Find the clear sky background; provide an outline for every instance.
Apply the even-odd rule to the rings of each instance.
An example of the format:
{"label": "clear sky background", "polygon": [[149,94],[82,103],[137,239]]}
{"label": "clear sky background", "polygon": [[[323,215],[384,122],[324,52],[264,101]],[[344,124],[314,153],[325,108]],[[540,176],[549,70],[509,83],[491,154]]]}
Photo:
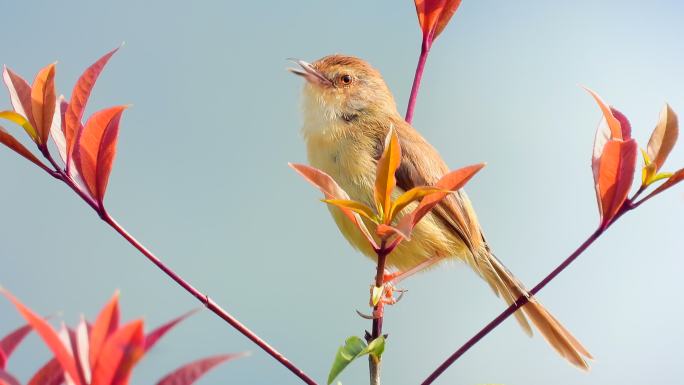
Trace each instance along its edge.
{"label": "clear sky background", "polygon": [[[315,191],[286,166],[288,161],[303,162],[306,154],[300,135],[299,95],[302,81],[286,72],[287,56],[313,60],[336,51],[366,58],[382,72],[404,111],[418,55],[420,34],[412,1],[192,2],[146,1],[4,1],[0,60],[30,80],[42,66],[58,59],[57,89],[68,96],[80,72],[96,58],[125,41],[97,84],[88,111],[116,104],[132,103],[122,122],[119,151],[106,202],[111,213],[170,265],[323,383],[336,349],[349,335],[361,335],[371,324],[355,315],[355,308],[367,312],[368,290],[375,266],[351,248],[339,234]],[[598,221],[590,165],[593,136],[601,112],[580,85],[590,86],[631,118],[635,136],[644,147],[665,101],[684,113],[683,4],[679,1],[521,1],[467,0],[432,49],[413,124],[441,153],[452,168],[485,160],[489,165],[467,187],[493,248],[506,265],[531,287],[592,233]],[[538,297],[597,357],[589,374],[579,372],[555,355],[539,335],[529,340],[512,320],[506,321],[446,372],[438,384],[680,384],[684,313],[681,304],[683,258],[684,190],[681,186],[644,205],[620,221]],[[144,316],[149,328],[198,305],[106,226],[72,192],[8,150],[1,150],[0,283],[36,310],[75,323],[82,312],[92,319],[115,290],[120,288],[124,319]],[[458,263],[411,278],[402,285],[409,290],[402,303],[386,311],[385,330],[390,334],[383,366],[385,384],[418,384],[447,356],[505,307],[468,268]],[[252,357],[228,364],[209,374],[201,384],[296,384],[300,381],[209,312],[201,312],[177,328],[140,363],[132,382],[149,385],[182,363],[210,354],[252,350]],[[11,358],[9,369],[25,380],[50,354],[34,335]],[[353,363],[340,378],[345,385],[367,383],[366,360]],[[0,334],[23,322],[6,300],[0,300]],[[671,169],[684,165],[684,143],[679,144],[667,165]],[[2,94],[0,106],[9,108],[9,98]]]}

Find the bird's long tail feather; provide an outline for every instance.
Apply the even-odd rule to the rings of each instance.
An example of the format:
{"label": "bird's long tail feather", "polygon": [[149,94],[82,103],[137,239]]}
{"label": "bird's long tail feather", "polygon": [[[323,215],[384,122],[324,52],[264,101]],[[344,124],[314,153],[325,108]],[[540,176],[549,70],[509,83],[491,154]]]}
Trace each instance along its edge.
{"label": "bird's long tail feather", "polygon": [[[551,346],[564,358],[577,367],[583,370],[589,370],[589,366],[585,359],[593,359],[592,355],[586,349],[569,331],[534,298],[530,298],[528,303],[515,313],[516,318],[526,332],[531,335],[531,330],[527,320],[528,318],[536,328]],[[480,272],[494,290],[504,298],[509,305],[522,295],[527,295],[527,290],[497,258],[487,251],[485,256],[480,257],[480,264],[484,262],[485,266],[480,265]]]}

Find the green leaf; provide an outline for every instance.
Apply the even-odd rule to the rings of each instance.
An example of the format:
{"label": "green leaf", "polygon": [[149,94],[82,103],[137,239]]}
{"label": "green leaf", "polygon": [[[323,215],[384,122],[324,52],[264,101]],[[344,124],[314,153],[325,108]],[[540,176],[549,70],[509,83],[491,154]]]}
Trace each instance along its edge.
{"label": "green leaf", "polygon": [[365,355],[370,354],[376,357],[380,357],[384,351],[385,343],[384,337],[380,336],[367,345],[364,340],[356,336],[352,336],[347,338],[344,345],[339,348],[336,355],[328,377],[327,384],[330,385],[341,372],[354,360]]}
{"label": "green leaf", "polygon": [[328,377],[327,384],[330,385],[341,372],[355,359],[362,353],[367,346],[365,342],[360,338],[356,336],[351,336],[345,340],[345,345],[340,347],[337,352]]}
{"label": "green leaf", "polygon": [[383,353],[384,352],[385,344],[385,339],[382,335],[374,340],[369,344],[365,350],[370,354],[379,358]]}

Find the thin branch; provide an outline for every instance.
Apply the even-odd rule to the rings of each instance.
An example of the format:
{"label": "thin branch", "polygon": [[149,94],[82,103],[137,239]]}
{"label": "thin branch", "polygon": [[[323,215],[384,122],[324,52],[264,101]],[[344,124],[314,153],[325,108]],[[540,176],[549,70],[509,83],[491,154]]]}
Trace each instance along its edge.
{"label": "thin branch", "polygon": [[415,106],[420,85],[426,62],[429,52],[431,43],[425,39],[421,46],[421,52],[419,58],[409,99],[406,114],[405,120],[410,124],[413,118]]}
{"label": "thin branch", "polygon": [[558,275],[564,270],[580,255],[592,244],[619,218],[627,212],[637,207],[630,202],[636,198],[644,191],[640,190],[630,199],[626,200],[621,208],[612,220],[605,225],[600,227],[593,233],[569,256],[532,289],[529,292],[529,297],[525,295],[521,296],[512,304],[484,327],[450,356],[434,371],[422,383],[422,385],[432,384],[444,371],[484,337],[528,302],[530,297],[535,295],[540,291]]}
{"label": "thin branch", "polygon": [[318,385],[316,382],[283,355],[230,314],[222,308],[208,296],[198,290],[169,267],[129,233],[100,205],[82,191],[70,176],[55,163],[47,150],[44,155],[56,169],[54,173],[49,171],[49,174],[59,179],[73,190],[96,211],[102,220],[110,226],[163,272],[199,301],[207,308],[265,351],[308,385]]}
{"label": "thin branch", "polygon": [[[384,275],[387,255],[392,251],[387,248],[386,240],[383,240],[380,247],[377,251],[378,257],[375,280],[375,287],[380,287],[384,289]],[[370,338],[367,342],[369,343],[382,335],[382,330],[384,314],[384,305],[383,298],[379,298],[381,299],[374,305],[372,327],[372,332]],[[369,354],[369,363],[370,385],[380,385],[381,361],[380,357]],[[381,296],[385,296],[383,292]]]}

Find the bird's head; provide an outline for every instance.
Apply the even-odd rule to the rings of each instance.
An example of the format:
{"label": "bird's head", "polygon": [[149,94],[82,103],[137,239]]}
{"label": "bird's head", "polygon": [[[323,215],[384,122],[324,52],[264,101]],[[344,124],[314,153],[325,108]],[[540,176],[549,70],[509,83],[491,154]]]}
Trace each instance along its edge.
{"label": "bird's head", "polygon": [[311,63],[300,60],[294,60],[301,68],[289,70],[307,80],[303,92],[303,106],[305,115],[314,115],[320,118],[331,121],[338,120],[349,122],[367,118],[379,118],[388,114],[397,114],[396,105],[392,95],[379,72],[363,60],[352,56],[330,55]]}

